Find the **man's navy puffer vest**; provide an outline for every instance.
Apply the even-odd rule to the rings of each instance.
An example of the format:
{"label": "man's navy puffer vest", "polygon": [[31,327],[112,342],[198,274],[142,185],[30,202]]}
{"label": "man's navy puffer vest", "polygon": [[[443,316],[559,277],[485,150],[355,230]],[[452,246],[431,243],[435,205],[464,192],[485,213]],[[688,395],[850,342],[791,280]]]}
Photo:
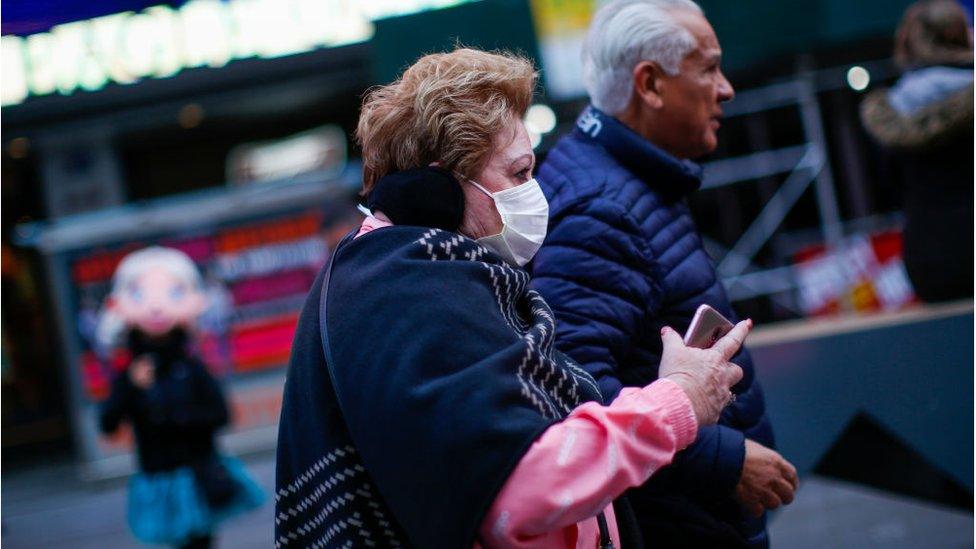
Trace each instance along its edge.
{"label": "man's navy puffer vest", "polygon": [[[549,236],[531,264],[534,288],[541,292],[557,316],[557,347],[583,365],[598,381],[608,403],[626,386],[643,386],[656,379],[662,348],[660,330],[665,324],[684,334],[698,305],[707,303],[732,320],[736,318],[709,256],[705,252],[684,198],[701,185],[701,170],[695,163],[679,161],[656,147],[613,118],[590,106],[581,116],[573,133],[561,139],[548,155],[537,176],[550,205]],[[700,429],[696,442],[676,457],[674,464],[656,473],[645,485],[628,493],[648,547],[727,546],[767,547],[765,521],[748,518],[732,498],[741,473],[744,454],[744,436],[772,448],[773,434],[765,412],[764,400],[748,351],[744,349],[732,360],[744,369],[744,378],[734,389],[738,399],[724,411],[720,424]]]}

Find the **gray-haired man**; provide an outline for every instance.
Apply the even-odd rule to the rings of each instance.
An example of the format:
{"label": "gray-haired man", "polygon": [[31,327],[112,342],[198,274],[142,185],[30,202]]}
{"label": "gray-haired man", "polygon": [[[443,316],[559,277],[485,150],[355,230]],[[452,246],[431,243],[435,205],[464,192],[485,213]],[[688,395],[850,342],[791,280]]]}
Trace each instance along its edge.
{"label": "gray-haired man", "polygon": [[[735,316],[694,226],[685,198],[701,185],[701,168],[687,160],[714,151],[723,103],[735,95],[720,68],[721,49],[716,36],[698,6],[689,0],[632,0],[608,4],[595,15],[584,49],[584,81],[593,104],[582,114],[573,133],[563,138],[549,153],[537,176],[549,202],[550,224],[547,239],[532,263],[533,283],[551,305],[559,322],[557,345],[596,377],[608,402],[626,386],[642,386],[655,380],[662,350],[660,332],[664,325],[684,332],[698,306],[705,302],[729,317]],[[628,495],[646,544],[656,547],[767,547],[764,511],[792,501],[797,483],[795,469],[773,449],[773,433],[765,413],[764,399],[747,350],[734,358],[746,375],[734,389],[737,399],[725,411],[720,425],[700,429],[696,443],[677,457],[674,463]]]}

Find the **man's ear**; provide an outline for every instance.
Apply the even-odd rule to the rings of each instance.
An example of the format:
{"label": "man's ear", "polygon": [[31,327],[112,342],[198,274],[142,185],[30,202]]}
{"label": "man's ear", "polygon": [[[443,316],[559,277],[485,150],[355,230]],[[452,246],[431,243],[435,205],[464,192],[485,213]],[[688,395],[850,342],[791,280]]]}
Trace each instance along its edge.
{"label": "man's ear", "polygon": [[641,61],[633,68],[633,74],[634,91],[644,104],[653,109],[658,109],[663,107],[663,99],[661,94],[662,80],[664,73],[656,63],[649,61]]}

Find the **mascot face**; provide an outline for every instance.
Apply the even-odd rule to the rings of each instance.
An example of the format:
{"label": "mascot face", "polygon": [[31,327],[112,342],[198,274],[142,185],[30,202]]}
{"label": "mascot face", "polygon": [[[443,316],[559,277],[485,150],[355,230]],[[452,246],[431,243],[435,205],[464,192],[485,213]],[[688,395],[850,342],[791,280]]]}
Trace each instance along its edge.
{"label": "mascot face", "polygon": [[205,297],[198,288],[175,275],[160,265],[145,269],[128,281],[122,288],[118,288],[114,297],[114,308],[128,326],[138,329],[150,336],[161,336],[178,327],[190,328],[203,311],[205,304]]}

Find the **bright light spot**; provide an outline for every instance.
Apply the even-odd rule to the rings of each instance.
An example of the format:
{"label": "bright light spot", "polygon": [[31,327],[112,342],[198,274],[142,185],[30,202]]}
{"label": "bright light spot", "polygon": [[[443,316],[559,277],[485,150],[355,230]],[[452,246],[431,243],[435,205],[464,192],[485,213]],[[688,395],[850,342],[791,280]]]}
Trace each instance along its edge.
{"label": "bright light spot", "polygon": [[110,81],[127,85],[147,76],[167,77],[187,68],[204,66],[221,67],[234,59],[269,58],[369,40],[375,34],[373,20],[445,8],[474,0],[185,0],[181,2],[158,2],[181,7],[155,6],[138,13],[129,11],[56,26],[49,32],[37,33],[23,38],[11,35],[0,37],[0,106],[19,104],[31,95],[70,94],[80,89],[95,91]]}
{"label": "bright light spot", "polygon": [[27,67],[25,63],[25,41],[19,38],[10,36],[3,36],[0,40],[0,67],[4,78],[0,82],[0,103],[4,106],[19,103],[25,99],[29,94]]}
{"label": "bright light spot", "polygon": [[531,129],[527,128],[528,133],[530,140],[531,145],[533,149],[537,147],[541,143],[542,137],[539,133]]}
{"label": "bright light spot", "polygon": [[531,105],[526,114],[524,122],[528,130],[540,134],[546,134],[552,131],[556,125],[556,117],[554,112],[549,106],[542,104]]}
{"label": "bright light spot", "polygon": [[847,82],[852,89],[856,91],[862,91],[866,89],[870,83],[870,74],[864,67],[858,66],[852,66],[847,73]]}

